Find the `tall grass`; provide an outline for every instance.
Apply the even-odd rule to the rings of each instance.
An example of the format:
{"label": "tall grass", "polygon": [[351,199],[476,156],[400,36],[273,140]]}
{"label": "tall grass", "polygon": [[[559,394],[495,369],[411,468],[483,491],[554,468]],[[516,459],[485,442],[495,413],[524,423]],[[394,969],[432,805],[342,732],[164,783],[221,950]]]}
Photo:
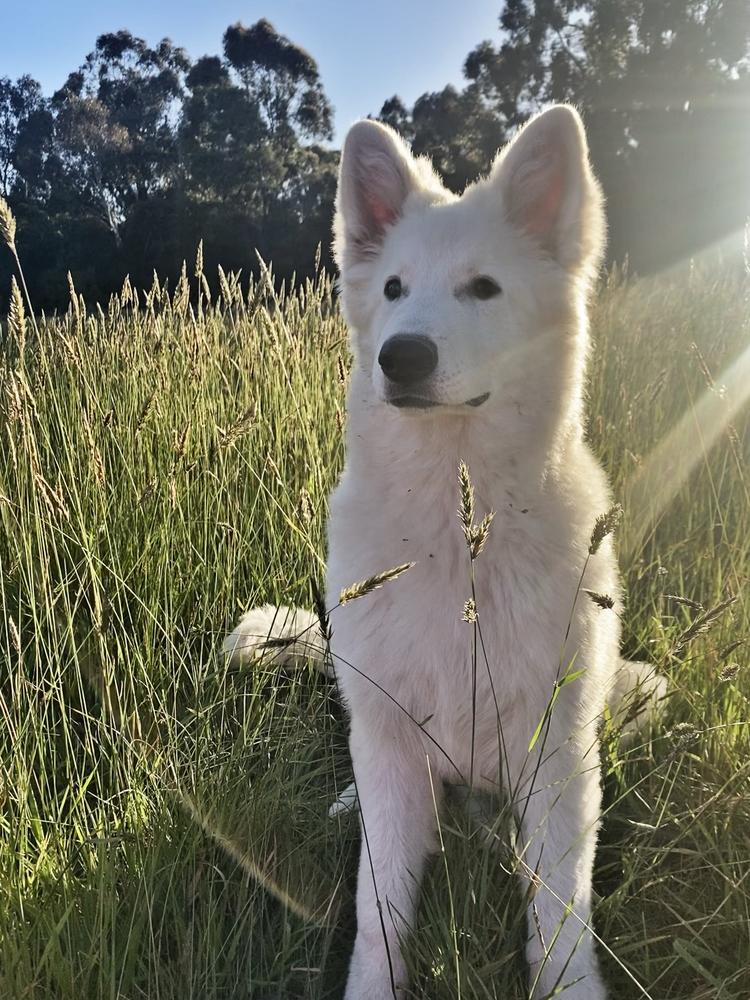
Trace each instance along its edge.
{"label": "tall grass", "polygon": [[[0,997],[200,999],[339,996],[353,931],[352,891],[358,833],[353,815],[327,819],[327,806],[350,781],[345,720],[328,682],[312,670],[286,675],[271,666],[250,671],[229,669],[218,655],[221,637],[243,609],[264,601],[311,604],[311,582],[323,578],[325,500],[341,466],[344,386],[348,364],[345,333],[328,276],[279,292],[267,270],[248,286],[224,273],[214,301],[199,258],[194,277],[139,293],[127,281],[120,295],[90,311],[73,288],[66,315],[8,327],[0,370]],[[605,742],[606,808],[598,861],[596,929],[618,958],[605,961],[615,997],[641,996],[622,965],[656,998],[746,998],[750,995],[750,824],[747,649],[750,534],[747,415],[735,414],[705,454],[698,431],[674,447],[699,450],[697,465],[664,509],[626,510],[620,538],[629,593],[627,651],[650,659],[669,675],[673,694],[651,741],[626,752],[612,739]],[[696,269],[650,281],[608,280],[595,304],[589,433],[624,502],[656,446],[708,392],[722,405],[721,372],[750,345],[747,274]],[[523,997],[521,901],[503,856],[457,805],[441,825],[446,860],[431,870],[410,955],[417,997]],[[735,594],[739,599],[703,627],[699,615]]]}

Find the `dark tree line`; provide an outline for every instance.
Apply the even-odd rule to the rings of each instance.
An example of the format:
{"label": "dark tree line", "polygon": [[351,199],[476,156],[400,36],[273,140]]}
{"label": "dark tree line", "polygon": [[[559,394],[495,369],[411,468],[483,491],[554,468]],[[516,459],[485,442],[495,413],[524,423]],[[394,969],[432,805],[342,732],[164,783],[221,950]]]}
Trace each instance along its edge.
{"label": "dark tree line", "polygon": [[[19,222],[19,240],[37,305],[57,305],[65,300],[67,269],[86,296],[97,299],[118,286],[127,272],[137,284],[149,283],[153,270],[174,277],[203,237],[207,268],[253,269],[256,247],[281,276],[309,271],[319,242],[327,262],[338,152],[331,149],[332,111],[313,58],[263,20],[248,28],[236,23],[225,31],[222,54],[192,61],[167,38],[154,47],[125,31],[99,36],[94,49],[58,92],[46,98],[33,78],[0,79],[0,193],[9,200]],[[611,256],[644,271],[662,267],[742,227],[750,213],[750,6],[741,0],[505,0],[499,17],[500,43],[482,42],[466,57],[464,87],[423,94],[410,109],[396,96],[385,102],[379,115],[432,157],[447,183],[457,191],[488,166],[496,150],[531,110],[551,101],[570,100],[584,110],[594,159],[608,198]],[[8,261],[0,257],[0,288],[7,288]]]}
{"label": "dark tree line", "polygon": [[163,277],[176,276],[184,259],[193,259],[199,239],[204,239],[206,270],[255,267],[255,248],[283,274],[310,268],[317,243],[328,245],[338,154],[323,144],[332,138],[332,111],[313,58],[262,20],[249,28],[233,24],[224,34],[222,56],[206,56],[192,63],[184,51],[165,38],[154,49],[125,30],[100,36],[84,62],[48,100],[32,78],[0,79],[0,190],[16,213],[25,267],[36,305],[55,305],[65,301],[66,270],[73,272],[79,291],[94,300],[119,286],[127,273],[136,284],[150,283],[154,269]]}
{"label": "dark tree line", "polygon": [[452,87],[420,97],[408,111],[396,96],[384,104],[379,116],[409,136],[418,151],[432,154],[449,184],[457,190],[489,165],[497,143],[523,121],[530,110],[552,101],[572,101],[583,111],[589,133],[594,163],[607,195],[611,258],[621,260],[627,255],[637,271],[658,270],[740,229],[750,217],[750,3],[741,0],[506,0],[500,18],[502,44],[481,43],[468,56],[463,70],[468,84],[460,91]]}

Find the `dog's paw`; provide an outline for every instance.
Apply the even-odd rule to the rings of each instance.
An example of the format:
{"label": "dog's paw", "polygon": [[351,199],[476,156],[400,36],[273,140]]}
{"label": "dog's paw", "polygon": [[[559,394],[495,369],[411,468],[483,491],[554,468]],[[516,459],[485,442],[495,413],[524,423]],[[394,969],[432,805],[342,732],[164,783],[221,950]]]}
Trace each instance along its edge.
{"label": "dog's paw", "polygon": [[333,818],[342,814],[358,811],[359,806],[355,783],[351,782],[330,806],[328,810],[328,817]]}

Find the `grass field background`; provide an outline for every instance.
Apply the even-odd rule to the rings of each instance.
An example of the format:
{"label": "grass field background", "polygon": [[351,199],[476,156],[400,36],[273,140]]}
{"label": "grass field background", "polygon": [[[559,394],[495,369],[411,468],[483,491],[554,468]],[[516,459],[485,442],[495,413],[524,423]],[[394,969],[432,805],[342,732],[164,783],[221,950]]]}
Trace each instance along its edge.
{"label": "grass field background", "polygon": [[[345,721],[329,683],[313,671],[229,670],[218,653],[221,639],[243,609],[265,601],[310,604],[311,581],[324,578],[326,498],[343,463],[344,388],[349,364],[344,328],[328,276],[279,293],[266,272],[249,284],[224,274],[213,302],[199,268],[171,289],[124,290],[109,303],[89,310],[73,290],[67,315],[8,324],[0,362],[0,998],[220,1000],[339,997],[353,933],[352,886],[358,846],[357,817],[326,818],[327,805],[350,780]],[[598,857],[596,927],[611,952],[603,958],[614,998],[747,1000],[750,996],[750,673],[747,662],[750,513],[747,411],[735,406],[743,381],[731,367],[750,346],[750,275],[740,266],[687,267],[646,281],[611,275],[596,292],[589,400],[589,434],[626,508],[619,541],[628,595],[626,651],[650,660],[669,676],[672,695],[649,739],[625,751],[611,738],[604,746],[606,808]],[[430,872],[410,953],[416,998],[523,998],[521,898],[503,849],[489,849],[457,803],[442,826],[446,852]],[[735,602],[713,616],[700,616],[734,595]]]}

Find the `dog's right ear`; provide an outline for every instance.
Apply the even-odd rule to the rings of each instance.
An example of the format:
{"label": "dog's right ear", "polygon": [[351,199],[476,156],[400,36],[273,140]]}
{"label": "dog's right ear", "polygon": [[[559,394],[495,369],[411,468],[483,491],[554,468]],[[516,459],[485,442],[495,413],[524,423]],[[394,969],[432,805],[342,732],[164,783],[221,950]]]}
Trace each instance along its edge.
{"label": "dog's right ear", "polygon": [[334,251],[339,268],[343,271],[350,265],[372,258],[377,255],[387,230],[402,214],[405,202],[411,193],[423,186],[420,175],[422,164],[417,161],[404,141],[389,127],[371,120],[361,120],[350,128],[341,154],[334,228]]}
{"label": "dog's right ear", "polygon": [[604,246],[605,228],[602,193],[591,169],[583,123],[575,109],[567,105],[556,105],[531,118],[499,156],[490,175],[499,187],[507,219],[566,269],[592,274],[597,266]]}

